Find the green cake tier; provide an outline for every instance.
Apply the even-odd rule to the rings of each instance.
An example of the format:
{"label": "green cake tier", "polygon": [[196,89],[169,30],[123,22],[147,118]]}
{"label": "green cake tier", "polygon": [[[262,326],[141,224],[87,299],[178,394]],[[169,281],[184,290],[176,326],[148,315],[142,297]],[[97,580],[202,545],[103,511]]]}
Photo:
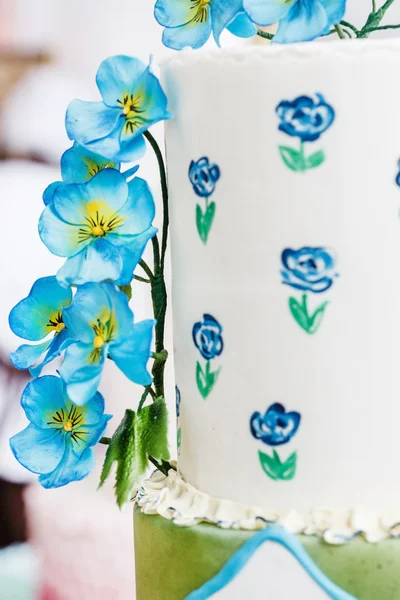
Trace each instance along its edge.
{"label": "green cake tier", "polygon": [[[217,574],[229,559],[255,532],[249,531],[221,529],[213,525],[203,524],[192,527],[180,527],[162,517],[145,515],[136,507],[134,519],[136,573],[137,600],[183,600],[194,590],[200,587]],[[336,584],[359,600],[400,600],[400,540],[392,538],[376,544],[371,544],[359,538],[340,546],[330,545],[316,537],[298,536],[306,550],[319,568]]]}

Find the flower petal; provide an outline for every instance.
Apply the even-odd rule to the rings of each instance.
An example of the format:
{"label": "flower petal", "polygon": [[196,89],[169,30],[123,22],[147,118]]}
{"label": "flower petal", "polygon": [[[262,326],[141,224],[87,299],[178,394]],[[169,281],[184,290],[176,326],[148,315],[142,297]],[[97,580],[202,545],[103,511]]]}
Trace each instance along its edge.
{"label": "flower petal", "polygon": [[92,357],[94,346],[90,344],[77,343],[70,346],[66,351],[64,361],[60,370],[60,374],[66,385],[68,397],[79,406],[83,405],[91,399],[95,394],[100,383],[105,357],[105,351],[102,352],[98,362],[94,363]]}
{"label": "flower petal", "polygon": [[108,421],[112,418],[112,415],[102,415],[98,422],[95,424],[90,425],[86,424],[74,429],[75,436],[72,440],[72,451],[79,457],[90,447],[96,445],[102,436],[107,426]]}
{"label": "flower petal", "polygon": [[42,197],[43,201],[46,206],[52,202],[54,193],[56,189],[59,185],[63,185],[63,182],[57,181],[51,184],[47,187],[43,193]]}
{"label": "flower petal", "polygon": [[335,25],[339,23],[343,18],[345,14],[346,6],[346,0],[319,0],[325,10],[327,14],[328,22],[328,26]]}
{"label": "flower petal", "polygon": [[134,325],[134,330],[131,336],[123,340],[123,342],[117,345],[111,345],[109,351],[110,356],[115,362],[119,369],[132,381],[140,385],[147,386],[152,382],[152,377],[147,369],[147,364],[149,360],[154,325],[155,321],[151,320],[147,320]]}
{"label": "flower petal", "polygon": [[117,108],[109,108],[102,102],[89,102],[76,99],[72,101],[67,108],[66,119],[66,129],[69,138],[82,144],[86,144],[104,137],[112,133],[117,126],[121,115],[121,109]]}
{"label": "flower petal", "polygon": [[110,313],[112,308],[110,300],[104,286],[92,283],[87,283],[78,289],[76,293],[72,304],[64,313],[64,321],[68,328],[77,339],[85,344],[93,344],[95,334],[91,324],[96,321],[99,316],[105,313]]}
{"label": "flower petal", "polygon": [[84,452],[80,458],[73,452],[70,444],[67,444],[61,460],[56,468],[51,472],[46,474],[40,475],[39,482],[44,488],[48,489],[61,487],[75,481],[80,481],[90,474],[95,465],[95,459],[93,451],[89,448]]}
{"label": "flower petal", "polygon": [[28,383],[22,394],[21,401],[21,405],[29,421],[38,428],[48,428],[48,423],[54,414],[61,409],[67,412],[66,400],[67,400],[65,388],[61,379],[51,375],[38,378]]}
{"label": "flower petal", "polygon": [[63,308],[70,305],[72,298],[72,293],[70,289],[66,289],[59,285],[55,276],[40,278],[35,282],[30,291],[28,297],[19,302],[12,310],[9,316],[9,321],[10,327],[15,334],[22,338],[32,341],[38,341],[43,339],[49,334],[50,330],[48,326],[49,320],[53,317],[55,313],[61,313]]}
{"label": "flower petal", "polygon": [[34,365],[51,344],[52,340],[51,339],[41,344],[35,345],[29,345],[25,344],[20,346],[16,351],[10,354],[10,360],[13,366],[18,369],[21,370],[27,369]]}
{"label": "flower petal", "polygon": [[54,202],[47,206],[40,217],[38,229],[40,238],[49,250],[55,255],[63,257],[71,257],[82,251],[91,241],[91,238],[81,240],[79,230],[81,226],[68,224],[60,218],[53,207]]}
{"label": "flower petal", "polygon": [[119,285],[127,285],[132,281],[134,270],[140,261],[149,240],[155,236],[158,230],[154,227],[150,227],[146,231],[136,236],[115,236],[116,240],[115,240],[119,247],[119,252],[123,262],[123,267],[120,275],[116,282]]}
{"label": "flower petal", "polygon": [[61,171],[63,180],[67,183],[82,183],[87,181],[104,169],[109,168],[120,170],[120,164],[109,160],[98,154],[91,151],[85,147],[75,142],[73,146],[64,153],[61,158]]}
{"label": "flower petal", "polygon": [[81,426],[83,427],[86,425],[97,425],[101,422],[104,415],[104,411],[105,405],[104,397],[98,391],[86,404],[79,408],[79,412],[83,414],[84,420],[84,425]]}
{"label": "flower petal", "polygon": [[150,227],[155,216],[155,206],[153,196],[149,187],[146,181],[138,177],[136,177],[128,183],[129,191],[129,196],[125,203],[121,208],[119,213],[124,220],[122,224],[117,231],[118,235],[137,235]]}
{"label": "flower petal", "polygon": [[238,14],[236,18],[227,26],[227,29],[234,35],[238,37],[245,38],[249,38],[255,36],[257,33],[257,28],[254,24],[244,12]]}
{"label": "flower petal", "polygon": [[30,373],[34,378],[39,377],[45,365],[46,365],[62,354],[62,353],[68,346],[77,341],[70,335],[70,331],[66,328],[59,333],[54,335],[54,337],[50,341],[50,345],[46,354],[43,360],[36,366],[30,368]]}
{"label": "flower petal", "polygon": [[127,296],[112,283],[104,283],[102,286],[109,300],[111,307],[115,322],[115,331],[116,339],[120,340],[126,337],[131,337],[134,333],[134,317],[133,313],[129,307]]}
{"label": "flower petal", "polygon": [[121,118],[120,127],[116,128],[110,135],[87,145],[90,150],[97,152],[113,160],[123,162],[133,162],[142,158],[146,150],[146,145],[143,136],[140,135],[131,139],[122,146],[120,140],[121,132],[124,122]]}
{"label": "flower petal", "polygon": [[[89,282],[101,282],[105,280],[110,280],[114,281],[118,280],[122,271],[123,265],[122,257],[118,248],[104,238],[98,238],[79,253],[67,260],[57,273],[57,278],[60,283],[65,286],[74,285],[82,285]],[[111,239],[111,236],[106,237]]]}
{"label": "flower petal", "polygon": [[45,429],[39,428],[29,423],[28,427],[21,432],[13,436],[10,440],[11,449],[15,457],[25,468],[34,473],[46,473],[56,468],[63,455],[65,447],[65,439],[60,429]]}
{"label": "flower petal", "polygon": [[154,16],[159,24],[164,27],[178,27],[191,21],[194,16],[194,10],[190,0],[157,0],[154,11]]}
{"label": "flower petal", "polygon": [[96,82],[105,104],[110,107],[122,108],[121,101],[124,95],[130,94],[134,91],[137,81],[146,69],[146,65],[139,59],[123,55],[118,55],[107,58],[101,63],[96,76]]}
{"label": "flower petal", "polygon": [[209,17],[204,21],[199,23],[192,21],[179,27],[169,28],[164,29],[162,39],[164,45],[175,50],[180,50],[186,47],[197,49],[203,46],[208,40],[211,34],[211,20]]}
{"label": "flower petal", "polygon": [[298,0],[290,9],[285,18],[280,21],[277,33],[273,38],[273,42],[278,43],[290,43],[313,40],[324,32],[328,24],[328,20],[326,12],[318,0]]}
{"label": "flower petal", "polygon": [[220,0],[217,2],[213,2],[211,6],[212,28],[214,37],[217,44],[219,45],[219,39],[222,32],[226,27],[232,23],[240,12],[242,12],[243,19],[242,20],[250,23],[255,31],[255,27],[247,16],[243,12],[243,0]]}
{"label": "flower petal", "polygon": [[271,25],[279,21],[285,17],[289,11],[291,7],[299,2],[299,0],[290,0],[282,2],[281,0],[243,0],[243,6],[245,11],[253,22],[259,25],[264,26]]}

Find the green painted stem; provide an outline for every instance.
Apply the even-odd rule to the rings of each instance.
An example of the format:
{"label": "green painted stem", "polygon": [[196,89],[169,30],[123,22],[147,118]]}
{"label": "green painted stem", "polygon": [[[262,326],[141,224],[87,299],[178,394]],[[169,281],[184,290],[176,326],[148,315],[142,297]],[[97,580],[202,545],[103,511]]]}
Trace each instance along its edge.
{"label": "green painted stem", "polygon": [[148,284],[152,282],[150,281],[152,280],[144,278],[136,275],[134,275],[134,279],[140,282],[144,283],[148,283]]}
{"label": "green painted stem", "polygon": [[348,28],[353,31],[356,35],[357,37],[359,33],[359,31],[354,25],[347,21],[343,20],[339,23],[342,25]]}
{"label": "green painted stem", "polygon": [[398,25],[391,25],[381,26],[370,28],[364,29],[364,33],[371,33],[375,31],[389,30],[394,29],[398,29],[400,28],[400,24],[396,24]]}
{"label": "green painted stem", "polygon": [[376,10],[376,0],[372,0],[372,12],[374,12],[375,14]]}
{"label": "green painted stem", "polygon": [[341,40],[345,39],[346,37],[340,24],[336,24],[335,27],[336,32]]}
{"label": "green painted stem", "polygon": [[272,40],[274,36],[275,35],[259,30],[257,31],[257,35],[263,38],[268,40]]}
{"label": "green painted stem", "polygon": [[388,10],[394,2],[396,0],[386,0],[382,7],[376,11],[371,12],[368,18],[366,23],[359,33],[358,38],[364,38],[368,37],[370,33],[377,30],[380,26],[381,22],[385,15]]}

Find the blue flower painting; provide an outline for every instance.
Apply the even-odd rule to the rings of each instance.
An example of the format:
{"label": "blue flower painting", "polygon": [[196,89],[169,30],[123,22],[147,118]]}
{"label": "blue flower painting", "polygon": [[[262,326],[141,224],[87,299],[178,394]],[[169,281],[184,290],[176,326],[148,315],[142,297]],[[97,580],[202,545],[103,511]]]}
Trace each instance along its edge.
{"label": "blue flower painting", "polygon": [[51,204],[46,207],[39,220],[39,233],[42,240],[49,250],[55,255],[68,258],[57,274],[57,278],[61,285],[81,285],[88,282],[114,281],[120,285],[128,285],[133,277],[133,272],[140,260],[148,242],[157,232],[152,223],[155,213],[155,207],[153,197],[146,181],[137,177],[127,182],[123,174],[113,169],[108,168],[99,172],[86,183],[66,184],[57,187],[54,192]]}
{"label": "blue flower painting", "polygon": [[346,0],[290,0],[286,1],[278,0],[243,0],[244,9],[251,20],[261,26],[266,26],[278,23],[278,29],[273,39],[275,43],[288,43],[310,41],[329,32],[331,27],[339,23],[344,17],[346,5]]}
{"label": "blue flower painting", "polygon": [[152,74],[150,65],[146,66],[139,59],[121,55],[106,58],[100,66],[96,76],[96,82],[103,100],[96,102],[89,102],[75,99],[68,107],[66,117],[66,127],[69,138],[77,142],[93,152],[115,162],[130,162],[141,158],[145,152],[145,141],[143,135],[153,124],[171,117],[167,109],[167,99],[157,78]]}
{"label": "blue flower painting", "polygon": [[207,361],[204,368],[199,361],[197,362],[196,377],[197,386],[203,398],[206,399],[214,387],[220,373],[220,368],[216,371],[211,371],[211,361],[217,358],[222,354],[224,347],[224,343],[222,335],[223,330],[216,318],[209,314],[203,314],[203,320],[198,322],[193,326],[192,335],[193,340],[196,347],[202,356]]}
{"label": "blue flower painting", "polygon": [[279,130],[292,137],[300,138],[300,149],[298,150],[289,146],[279,146],[279,150],[283,161],[291,170],[302,172],[320,166],[325,160],[325,154],[323,150],[319,150],[313,154],[306,156],[304,143],[317,141],[323,133],[329,129],[335,120],[335,112],[332,106],[326,102],[322,94],[316,94],[315,98],[308,96],[301,96],[292,101],[286,100],[282,101],[276,108],[276,112],[279,119]]}
{"label": "blue flower painting", "polygon": [[296,322],[309,334],[316,333],[321,324],[328,302],[324,302],[313,312],[309,313],[307,292],[314,294],[321,294],[330,289],[338,275],[336,268],[336,253],[331,249],[324,247],[304,247],[296,250],[288,248],[283,251],[281,257],[283,269],[281,269],[282,283],[303,292],[301,303],[294,297],[289,297],[289,308]]}
{"label": "blue flower painting", "polygon": [[196,161],[191,161],[189,168],[189,179],[197,196],[205,200],[204,212],[200,204],[196,204],[196,223],[198,232],[201,240],[206,244],[215,217],[216,209],[216,205],[214,201],[210,202],[210,199],[216,189],[216,185],[220,178],[221,174],[219,166],[215,163],[211,163],[207,157],[203,157]]}
{"label": "blue flower painting", "polygon": [[95,465],[95,459],[92,447],[97,444],[103,434],[111,415],[104,414],[104,400],[100,393],[95,393],[84,406],[76,406],[69,397],[61,379],[53,376],[46,376],[34,380],[27,385],[21,399],[21,404],[30,423],[23,431],[13,436],[10,441],[12,451],[17,460],[30,471],[39,475],[39,483],[46,488],[56,488],[84,478],[92,471]]}
{"label": "blue flower painting", "polygon": [[223,30],[227,28],[236,36],[245,38],[253,36],[257,33],[257,29],[243,10],[243,0],[178,0],[157,0],[154,13],[157,21],[164,29],[162,40],[165,46],[177,50],[189,47],[196,49],[202,47],[208,40],[212,32],[217,43]]}
{"label": "blue flower painting", "polygon": [[287,444],[296,433],[300,425],[301,415],[297,412],[286,412],[284,406],[277,402],[269,407],[264,415],[258,412],[253,413],[250,422],[251,433],[257,439],[270,446],[277,446]]}
{"label": "blue flower painting", "polygon": [[66,289],[57,282],[56,277],[52,276],[38,279],[34,284],[27,297],[19,302],[12,310],[9,316],[9,325],[14,334],[24,339],[34,342],[42,342],[36,345],[22,344],[10,357],[11,363],[18,369],[29,369],[34,377],[39,376],[44,366],[61,354],[69,345],[75,341],[71,332],[65,325],[63,318],[63,312],[72,302],[72,292],[70,288]]}
{"label": "blue flower painting", "polygon": [[289,481],[293,479],[296,473],[297,463],[297,452],[293,452],[288,458],[283,460],[274,448],[289,443],[296,434],[300,426],[301,416],[299,412],[294,411],[286,412],[285,407],[279,403],[275,403],[268,408],[264,415],[258,412],[254,412],[250,420],[250,431],[254,438],[273,448],[272,457],[270,454],[259,451],[259,461],[264,472],[268,477],[274,481]]}
{"label": "blue flower painting", "polygon": [[147,320],[134,324],[134,316],[128,305],[127,296],[112,283],[93,284],[89,283],[78,288],[71,306],[64,311],[64,319],[68,328],[74,335],[76,342],[67,349],[60,373],[66,385],[68,395],[77,405],[83,405],[93,396],[99,386],[105,361],[108,357],[112,359],[120,370],[133,382],[145,386],[151,384],[152,378],[146,367],[150,357],[154,320]]}

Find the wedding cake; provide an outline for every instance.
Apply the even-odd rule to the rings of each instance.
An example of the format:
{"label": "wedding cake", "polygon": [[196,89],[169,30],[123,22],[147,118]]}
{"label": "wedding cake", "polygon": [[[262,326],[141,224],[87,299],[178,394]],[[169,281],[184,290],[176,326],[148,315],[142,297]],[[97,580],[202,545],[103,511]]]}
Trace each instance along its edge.
{"label": "wedding cake", "polygon": [[229,599],[318,599],[397,600],[400,596],[400,485],[396,478],[400,453],[399,350],[400,328],[398,263],[400,255],[400,190],[397,183],[400,140],[399,91],[396,76],[400,63],[400,42],[359,40],[202,52],[184,51],[165,61],[161,72],[173,118],[165,125],[171,219],[172,281],[179,460],[177,471],[171,469],[168,476],[157,472],[136,490],[135,532],[138,600]]}

